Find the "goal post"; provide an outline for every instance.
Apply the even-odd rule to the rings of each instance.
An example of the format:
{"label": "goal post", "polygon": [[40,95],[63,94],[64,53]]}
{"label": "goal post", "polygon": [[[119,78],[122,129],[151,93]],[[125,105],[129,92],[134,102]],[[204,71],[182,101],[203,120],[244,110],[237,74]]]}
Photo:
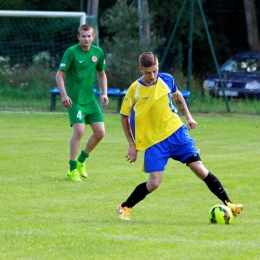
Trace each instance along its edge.
{"label": "goal post", "polygon": [[90,20],[87,16],[85,12],[69,12],[47,11],[29,11],[7,10],[0,10],[0,22],[1,26],[0,35],[0,57],[8,58],[10,65],[21,64],[24,66],[30,65],[33,61],[34,57],[42,53],[48,52],[51,57],[52,55],[52,61],[59,58],[66,48],[78,42],[77,35],[78,27]]}
{"label": "goal post", "polygon": [[0,16],[5,17],[37,17],[56,18],[63,18],[67,17],[72,18],[80,18],[80,25],[81,25],[87,22],[86,21],[87,16],[85,12],[68,12],[48,11],[23,11],[5,10],[0,10]]}

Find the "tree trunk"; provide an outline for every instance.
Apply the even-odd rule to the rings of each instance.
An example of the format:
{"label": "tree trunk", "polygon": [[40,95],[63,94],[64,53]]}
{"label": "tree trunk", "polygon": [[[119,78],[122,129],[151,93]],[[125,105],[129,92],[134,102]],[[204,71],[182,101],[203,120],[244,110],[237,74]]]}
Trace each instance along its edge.
{"label": "tree trunk", "polygon": [[144,40],[142,39],[149,40],[150,38],[150,28],[149,17],[149,13],[148,0],[138,0],[139,19],[139,30],[140,40]]}
{"label": "tree trunk", "polygon": [[87,14],[90,15],[94,15],[96,17],[98,16],[98,12],[99,0],[88,0],[87,10]]}
{"label": "tree trunk", "polygon": [[254,0],[244,0],[245,12],[247,26],[248,44],[251,51],[253,51],[260,52],[260,44],[258,34],[258,29],[255,4]]}
{"label": "tree trunk", "polygon": [[93,26],[95,33],[95,38],[94,45],[95,43],[98,47],[99,45],[99,38],[98,25],[97,20],[98,14],[99,0],[88,0],[87,11],[87,17],[86,22],[91,25]]}
{"label": "tree trunk", "polygon": [[145,39],[150,39],[150,24],[148,19],[149,17],[149,13],[148,0],[143,0],[142,3],[142,7],[144,20],[143,27],[143,34]]}

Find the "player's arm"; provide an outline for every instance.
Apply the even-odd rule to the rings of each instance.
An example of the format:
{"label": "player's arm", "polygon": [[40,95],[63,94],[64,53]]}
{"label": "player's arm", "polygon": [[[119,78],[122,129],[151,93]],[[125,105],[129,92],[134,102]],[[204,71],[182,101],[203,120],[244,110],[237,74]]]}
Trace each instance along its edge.
{"label": "player's arm", "polygon": [[65,87],[65,77],[66,73],[64,71],[60,70],[58,70],[56,74],[56,82],[59,89],[60,90],[60,94],[62,98],[62,104],[66,107],[71,107],[72,103],[72,101],[67,95]]}
{"label": "player's arm", "polygon": [[126,156],[127,160],[131,163],[136,161],[137,157],[137,151],[135,145],[135,143],[132,137],[130,129],[129,118],[127,116],[121,115],[121,123],[126,137],[129,144],[129,146],[128,151]]}
{"label": "player's arm", "polygon": [[189,130],[196,128],[197,124],[198,123],[194,120],[193,119],[190,113],[185,100],[183,96],[179,90],[178,90],[174,93],[173,94],[173,98],[179,110],[183,113],[185,117],[187,122],[187,126]]}
{"label": "player's arm", "polygon": [[99,71],[98,74],[99,81],[102,94],[101,97],[101,101],[103,105],[103,107],[106,107],[108,105],[109,101],[107,94],[107,79],[106,74],[104,69],[103,71]]}

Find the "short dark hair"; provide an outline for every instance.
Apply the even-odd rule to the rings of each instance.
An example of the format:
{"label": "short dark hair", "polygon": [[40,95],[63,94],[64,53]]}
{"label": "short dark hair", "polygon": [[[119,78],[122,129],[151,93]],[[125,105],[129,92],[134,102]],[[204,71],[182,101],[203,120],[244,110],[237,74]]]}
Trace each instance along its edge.
{"label": "short dark hair", "polygon": [[80,35],[80,31],[87,31],[92,29],[93,31],[93,35],[95,35],[95,33],[94,29],[91,25],[87,24],[84,24],[80,26],[78,30],[78,35]]}
{"label": "short dark hair", "polygon": [[158,59],[156,55],[151,52],[146,52],[142,53],[139,57],[139,67],[151,67],[157,64],[158,63]]}

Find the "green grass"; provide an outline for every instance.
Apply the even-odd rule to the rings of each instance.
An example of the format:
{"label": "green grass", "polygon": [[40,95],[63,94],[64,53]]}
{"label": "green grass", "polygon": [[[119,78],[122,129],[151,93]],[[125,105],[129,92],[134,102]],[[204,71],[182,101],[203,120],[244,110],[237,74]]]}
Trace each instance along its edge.
{"label": "green grass", "polygon": [[[177,162],[169,161],[161,187],[134,208],[129,222],[119,220],[116,213],[117,205],[127,198],[136,185],[147,180],[147,175],[141,171],[143,152],[140,152],[137,162],[133,164],[126,163],[125,156],[128,147],[120,124],[119,115],[105,113],[106,135],[87,161],[89,178],[81,183],[73,183],[66,178],[69,156],[69,141],[72,133],[66,113],[8,113],[0,112],[1,132],[0,138],[1,184],[0,259],[63,259],[137,259],[169,259],[206,260],[210,259],[227,260],[245,259],[256,260],[260,258],[260,213],[259,188],[260,148],[259,143],[260,117],[230,114],[226,115],[193,115],[199,126],[190,133],[201,152],[201,156],[206,167],[219,178],[233,201],[244,205],[244,211],[229,225],[213,225],[208,223],[208,211],[213,205],[221,203],[187,167]],[[91,132],[87,126],[81,148]]]}

